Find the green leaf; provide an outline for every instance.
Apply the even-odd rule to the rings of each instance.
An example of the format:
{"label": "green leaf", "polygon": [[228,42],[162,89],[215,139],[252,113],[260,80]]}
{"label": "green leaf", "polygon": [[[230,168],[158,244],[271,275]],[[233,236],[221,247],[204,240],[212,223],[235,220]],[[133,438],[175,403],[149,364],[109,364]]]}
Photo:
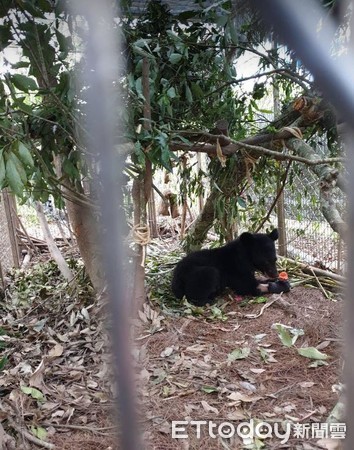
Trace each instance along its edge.
{"label": "green leaf", "polygon": [[140,76],[135,82],[135,88],[138,95],[141,99],[145,100],[145,98],[143,94],[142,82],[142,78]]}
{"label": "green leaf", "polygon": [[10,42],[12,39],[12,34],[9,23],[5,25],[0,25],[0,51],[1,51],[10,44]]}
{"label": "green leaf", "polygon": [[185,92],[186,98],[188,103],[191,104],[193,103],[193,96],[191,90],[187,84],[185,87]]}
{"label": "green leaf", "polygon": [[8,362],[8,358],[7,357],[3,357],[0,361],[0,371],[2,371]]}
{"label": "green leaf", "polygon": [[168,147],[163,147],[161,150],[161,164],[169,171],[173,170],[172,169],[171,165],[170,152]]}
{"label": "green leaf", "polygon": [[[33,114],[33,110],[31,106],[26,103],[25,104],[25,99],[22,97],[17,97],[13,103],[13,108],[21,110],[29,114]],[[33,106],[33,103],[32,104]]]}
{"label": "green leaf", "polygon": [[218,389],[212,386],[204,386],[200,389],[204,392],[209,393],[207,394],[211,393],[218,392]]}
{"label": "green leaf", "polygon": [[218,319],[224,321],[226,321],[228,318],[225,314],[223,310],[218,307],[214,305],[210,308],[212,314],[207,318],[212,319]]}
{"label": "green leaf", "polygon": [[[49,12],[51,13],[53,12],[52,7],[52,3],[47,0],[37,0],[37,1],[39,8],[45,12]],[[60,2],[55,2],[58,3]]]}
{"label": "green leaf", "polygon": [[232,43],[235,45],[239,44],[238,43],[238,33],[234,22],[232,21],[231,20],[228,24],[228,27]]}
{"label": "green leaf", "polygon": [[178,53],[172,53],[169,57],[169,62],[170,60],[171,64],[177,64],[181,61],[182,57],[182,55]]}
{"label": "green leaf", "polygon": [[155,59],[153,55],[150,53],[141,48],[135,44],[132,46],[134,53],[135,53],[145,58],[148,58],[149,60],[153,60]]}
{"label": "green leaf", "polygon": [[45,398],[42,392],[35,388],[31,387],[21,386],[21,391],[26,394],[39,401],[44,401],[45,399]]}
{"label": "green leaf", "polygon": [[280,339],[284,346],[285,345],[287,347],[291,347],[292,345],[292,337],[289,331],[284,327],[280,324],[276,324],[276,326],[274,327],[277,331]]}
{"label": "green leaf", "polygon": [[175,98],[176,96],[176,92],[174,87],[170,87],[167,92],[167,96],[171,98]]}
{"label": "green leaf", "polygon": [[313,347],[309,347],[305,348],[301,348],[297,349],[299,354],[307,358],[318,360],[322,360],[322,361],[327,359],[330,357],[326,354],[321,352],[320,351]]}
{"label": "green leaf", "polygon": [[47,435],[47,431],[43,428],[41,427],[37,427],[31,426],[31,430],[34,436],[35,436],[42,441],[46,439]]}
{"label": "green leaf", "polygon": [[21,142],[19,142],[18,145],[18,154],[21,161],[26,165],[32,167],[34,167],[34,162],[31,153],[27,147]]}
{"label": "green leaf", "polygon": [[77,169],[73,163],[69,159],[65,159],[63,162],[63,171],[72,178],[75,178],[79,176],[79,174]]}
{"label": "green leaf", "polygon": [[39,89],[38,88],[36,81],[34,79],[21,74],[15,74],[10,77],[10,79],[15,87],[21,91],[26,92],[31,91]]}
{"label": "green leaf", "polygon": [[13,160],[9,158],[6,162],[6,179],[11,189],[16,195],[21,196],[22,196],[24,188],[24,186],[15,164]]}
{"label": "green leaf", "polygon": [[220,14],[215,20],[215,24],[221,27],[224,27],[228,21],[228,15],[224,14]]}
{"label": "green leaf", "polygon": [[10,66],[14,69],[26,68],[29,67],[30,63],[29,61],[20,61],[18,62],[13,64]]}
{"label": "green leaf", "polygon": [[28,1],[22,1],[21,4],[22,7],[33,16],[33,18],[39,17],[40,18],[45,19],[45,17],[42,11],[33,4],[34,2],[30,1],[26,0]]}
{"label": "green leaf", "polygon": [[310,363],[308,367],[311,368],[315,368],[327,365],[329,364],[325,361],[321,360],[317,360],[313,361],[311,364]]}
{"label": "green leaf", "polygon": [[287,347],[290,347],[295,344],[299,336],[304,335],[304,331],[301,329],[292,328],[292,327],[278,323],[274,324],[273,324],[272,328],[276,330],[282,343]]}
{"label": "green leaf", "polygon": [[248,357],[250,353],[250,349],[249,347],[245,347],[245,348],[236,349],[232,351],[232,352],[228,354],[228,361],[234,361],[240,359],[244,359]]}
{"label": "green leaf", "polygon": [[[23,184],[26,184],[27,180],[27,175],[24,167],[22,163],[15,153],[11,152],[8,156],[8,159],[11,159],[14,163],[16,167],[16,169],[20,177]],[[15,145],[14,146],[17,144],[15,143],[14,142]]]}
{"label": "green leaf", "polygon": [[196,83],[192,82],[194,83],[191,83],[191,89],[194,96],[194,97],[199,98],[203,97],[204,95],[204,93],[200,86]]}
{"label": "green leaf", "polygon": [[247,206],[245,201],[242,197],[238,197],[237,199],[237,203],[243,208],[247,208],[245,207]]}
{"label": "green leaf", "polygon": [[198,13],[197,11],[190,10],[186,10],[188,11],[184,11],[177,15],[179,16],[175,17],[182,21],[185,21],[195,17],[199,14]]}
{"label": "green leaf", "polygon": [[177,35],[174,31],[170,30],[167,30],[166,32],[171,39],[176,42],[181,42],[181,37]]}

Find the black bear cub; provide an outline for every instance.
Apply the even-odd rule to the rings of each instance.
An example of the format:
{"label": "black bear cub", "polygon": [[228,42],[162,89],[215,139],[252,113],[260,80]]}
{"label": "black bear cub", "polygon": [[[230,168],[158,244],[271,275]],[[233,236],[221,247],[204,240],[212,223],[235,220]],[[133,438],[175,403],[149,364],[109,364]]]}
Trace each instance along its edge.
{"label": "black bear cub", "polygon": [[277,278],[275,241],[278,239],[278,230],[274,229],[270,234],[257,233],[253,234],[248,232],[242,234],[235,240],[219,248],[202,250],[191,253],[179,261],[174,271],[172,283],[172,290],[175,296],[180,299],[185,296],[190,303],[200,306],[210,303],[228,287],[237,294],[255,296],[269,292],[270,286],[275,284],[267,281],[260,281],[255,278],[255,271],[260,271],[272,280]]}

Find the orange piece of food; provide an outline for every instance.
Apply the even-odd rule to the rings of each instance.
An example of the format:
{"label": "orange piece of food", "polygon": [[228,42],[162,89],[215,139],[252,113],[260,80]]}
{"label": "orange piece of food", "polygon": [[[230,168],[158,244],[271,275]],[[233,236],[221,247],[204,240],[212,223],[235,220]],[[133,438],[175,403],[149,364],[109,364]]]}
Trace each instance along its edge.
{"label": "orange piece of food", "polygon": [[280,272],[278,276],[278,279],[284,281],[288,280],[288,276],[287,272],[283,272],[285,271],[281,272]]}

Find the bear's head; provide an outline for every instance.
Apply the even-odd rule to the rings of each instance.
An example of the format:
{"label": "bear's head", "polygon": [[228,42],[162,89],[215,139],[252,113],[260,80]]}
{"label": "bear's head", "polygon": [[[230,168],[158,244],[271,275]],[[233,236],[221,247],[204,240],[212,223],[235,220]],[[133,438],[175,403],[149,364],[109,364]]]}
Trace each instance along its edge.
{"label": "bear's head", "polygon": [[254,234],[246,232],[240,235],[240,240],[244,247],[255,270],[260,271],[268,277],[274,279],[278,277],[278,272],[276,266],[276,261],[277,259],[276,255],[275,242],[278,238],[279,234],[277,229],[274,229],[273,231],[267,234],[259,233],[254,233]]}

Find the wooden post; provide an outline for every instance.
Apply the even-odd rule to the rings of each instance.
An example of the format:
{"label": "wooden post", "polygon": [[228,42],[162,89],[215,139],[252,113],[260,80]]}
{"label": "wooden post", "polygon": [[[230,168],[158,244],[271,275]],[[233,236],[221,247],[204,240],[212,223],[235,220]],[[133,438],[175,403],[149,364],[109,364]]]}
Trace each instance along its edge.
{"label": "wooden post", "polygon": [[[127,288],[132,287],[132,307],[134,314],[141,308],[144,303],[146,298],[145,285],[145,267],[143,263],[144,252],[143,245],[136,243],[134,251],[134,269],[131,278],[132,282],[127,283]],[[134,179],[133,184],[132,193],[134,209],[133,214],[134,226],[138,226],[142,224],[146,224],[146,207],[144,187],[144,180],[142,179]]]}
{"label": "wooden post", "polygon": [[[277,214],[277,224],[279,236],[278,241],[278,254],[281,256],[287,256],[286,235],[286,231],[285,210],[285,206],[284,189],[278,199],[276,208]],[[280,182],[278,182],[278,189],[280,189]]]}
{"label": "wooden post", "polygon": [[[283,189],[278,199],[276,207],[277,219],[277,226],[279,235],[278,242],[278,254],[281,256],[287,256],[286,233],[285,210],[285,202],[284,189]],[[276,79],[276,74],[273,77],[273,98],[274,114],[274,118],[278,117],[280,113],[279,87]],[[277,193],[281,188],[280,179],[277,184]],[[274,40],[273,47],[276,51],[277,47],[277,44]]]}
{"label": "wooden post", "polygon": [[[154,198],[152,194],[153,175],[152,170],[152,164],[146,155],[146,163],[145,178],[144,182],[145,198],[148,205],[148,216],[149,226],[150,232],[152,237],[158,237],[156,218],[156,210]],[[149,62],[147,58],[144,58],[142,68],[142,84],[143,94],[145,99],[144,106],[144,129],[149,130],[151,129],[151,110],[150,97],[149,74]],[[150,151],[146,148],[146,152]]]}
{"label": "wooden post", "polygon": [[[186,222],[187,207],[188,207],[187,201],[187,197],[186,192],[183,192],[182,214],[181,217],[181,225],[180,238],[183,239],[185,234]],[[183,172],[185,172],[187,165],[187,157],[184,155],[182,158],[182,166]],[[171,213],[172,215],[172,210]]]}
{"label": "wooden post", "polygon": [[[197,152],[197,165],[198,171],[199,173],[202,169],[202,159],[201,161],[202,154],[199,152]],[[199,208],[199,213],[201,212],[204,206],[204,199],[202,194],[199,194],[198,198]]]}

